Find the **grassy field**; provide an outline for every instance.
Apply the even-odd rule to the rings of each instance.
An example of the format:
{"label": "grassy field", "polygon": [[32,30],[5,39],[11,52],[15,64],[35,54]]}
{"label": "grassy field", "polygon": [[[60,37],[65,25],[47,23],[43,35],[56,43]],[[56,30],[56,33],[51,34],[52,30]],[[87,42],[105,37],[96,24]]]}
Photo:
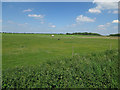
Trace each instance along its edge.
{"label": "grassy field", "polygon": [[[75,54],[80,54],[80,55],[92,53],[90,52],[98,52],[107,50],[112,49],[117,49],[118,47],[118,40],[116,39],[111,39],[103,37],[99,38],[86,38],[87,37],[91,37],[91,36],[81,36],[63,35],[54,35],[56,36],[52,38],[51,35],[30,34],[3,34],[2,39],[2,47],[3,45],[2,52],[3,55],[2,60],[3,58],[2,62],[3,70],[8,68],[12,68],[16,66],[36,65],[38,65],[45,61],[53,60],[54,58],[65,57],[70,57],[72,56],[72,52]],[[60,40],[57,39],[60,38]],[[84,38],[82,37],[86,37]]]}
{"label": "grassy field", "polygon": [[[2,51],[2,58],[3,80],[3,87],[117,87],[118,85],[117,78],[112,77],[114,76],[118,77],[117,68],[117,59],[118,39],[113,37],[93,36],[71,35],[55,35],[55,37],[51,37],[51,35],[39,34],[3,34],[2,39],[2,46],[3,44]],[[59,78],[63,78],[57,81],[55,81]],[[114,73],[110,73],[112,69]],[[91,85],[90,82],[94,82]],[[27,83],[30,82],[31,80],[31,83]],[[22,84],[20,83],[25,82]]]}

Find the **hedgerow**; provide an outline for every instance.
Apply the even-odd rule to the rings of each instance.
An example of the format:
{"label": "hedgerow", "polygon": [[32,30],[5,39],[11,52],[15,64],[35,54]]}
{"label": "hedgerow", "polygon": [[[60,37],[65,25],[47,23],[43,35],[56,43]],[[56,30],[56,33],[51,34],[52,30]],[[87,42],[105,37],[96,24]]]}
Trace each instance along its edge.
{"label": "hedgerow", "polygon": [[2,88],[118,88],[119,83],[118,82],[118,51],[116,50],[109,50],[104,52],[98,53],[94,53],[87,55],[79,56],[81,55],[76,55],[70,58],[64,58],[52,61],[49,61],[41,65],[37,66],[26,66],[16,67],[13,69],[8,69],[4,71],[3,70],[2,81]]}

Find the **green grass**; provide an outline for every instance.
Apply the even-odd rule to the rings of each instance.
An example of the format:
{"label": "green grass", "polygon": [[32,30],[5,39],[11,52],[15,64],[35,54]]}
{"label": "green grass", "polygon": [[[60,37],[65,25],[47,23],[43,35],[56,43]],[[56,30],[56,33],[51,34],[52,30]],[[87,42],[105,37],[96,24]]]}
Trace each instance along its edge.
{"label": "green grass", "polygon": [[[88,88],[86,87],[93,88],[117,88],[118,86],[118,39],[107,37],[99,36],[94,36],[72,35],[55,35],[55,37],[51,37],[51,35],[45,34],[3,34],[2,37],[2,68],[3,72],[2,79],[2,87],[5,88],[52,88],[50,87],[57,88]],[[60,40],[57,39],[59,38]]]}
{"label": "green grass", "polygon": [[[56,58],[65,57],[70,57],[72,56],[72,52],[74,52],[74,54],[84,55],[87,54],[94,52],[99,52],[111,49],[117,49],[118,47],[118,40],[116,39],[106,39],[105,37],[99,36],[98,37],[100,38],[82,38],[85,37],[95,37],[97,36],[92,36],[74,35],[54,35],[56,36],[52,38],[51,35],[39,34],[3,34],[2,37],[2,58],[2,69],[5,70],[9,68],[11,68],[11,69],[17,66],[19,67],[24,66],[39,65],[50,60],[55,60]],[[60,38],[60,40],[57,39]]]}
{"label": "green grass", "polygon": [[63,58],[56,59],[53,61],[48,61],[40,65],[26,66],[20,67],[16,67],[12,69],[6,69],[3,73],[3,88],[118,88],[119,83],[118,82],[118,75],[119,77],[118,68],[118,51],[116,50],[109,50],[107,51],[98,53],[94,53],[87,55],[73,55],[75,56],[71,58],[67,58],[61,57]]}

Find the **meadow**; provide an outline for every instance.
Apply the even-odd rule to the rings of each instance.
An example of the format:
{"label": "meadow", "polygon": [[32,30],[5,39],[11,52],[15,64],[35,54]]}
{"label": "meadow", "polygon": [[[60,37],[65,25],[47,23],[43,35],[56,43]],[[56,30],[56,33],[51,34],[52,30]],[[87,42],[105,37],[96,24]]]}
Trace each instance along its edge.
{"label": "meadow", "polygon": [[80,87],[78,88],[95,87],[107,87],[112,88],[118,87],[118,83],[117,79],[118,75],[118,67],[117,63],[118,57],[118,39],[113,37],[100,36],[96,36],[74,35],[56,35],[52,37],[48,34],[3,34],[2,37],[2,59],[3,81],[3,88],[15,88],[13,87],[20,88],[24,88],[28,87],[32,88],[39,87],[39,88],[44,87],[42,88],[50,87],[61,88],[70,87],[75,88]]}

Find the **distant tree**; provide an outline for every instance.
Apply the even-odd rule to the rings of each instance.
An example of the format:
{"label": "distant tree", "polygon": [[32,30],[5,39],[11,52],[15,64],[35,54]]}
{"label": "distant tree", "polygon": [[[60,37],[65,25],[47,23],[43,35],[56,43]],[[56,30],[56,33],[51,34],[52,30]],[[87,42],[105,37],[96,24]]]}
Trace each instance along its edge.
{"label": "distant tree", "polygon": [[76,33],[66,33],[66,35],[92,35],[101,36],[101,35],[97,33],[93,33],[83,32],[84,33],[78,32],[74,32]]}
{"label": "distant tree", "polygon": [[119,36],[120,38],[120,34],[111,34],[108,36]]}

